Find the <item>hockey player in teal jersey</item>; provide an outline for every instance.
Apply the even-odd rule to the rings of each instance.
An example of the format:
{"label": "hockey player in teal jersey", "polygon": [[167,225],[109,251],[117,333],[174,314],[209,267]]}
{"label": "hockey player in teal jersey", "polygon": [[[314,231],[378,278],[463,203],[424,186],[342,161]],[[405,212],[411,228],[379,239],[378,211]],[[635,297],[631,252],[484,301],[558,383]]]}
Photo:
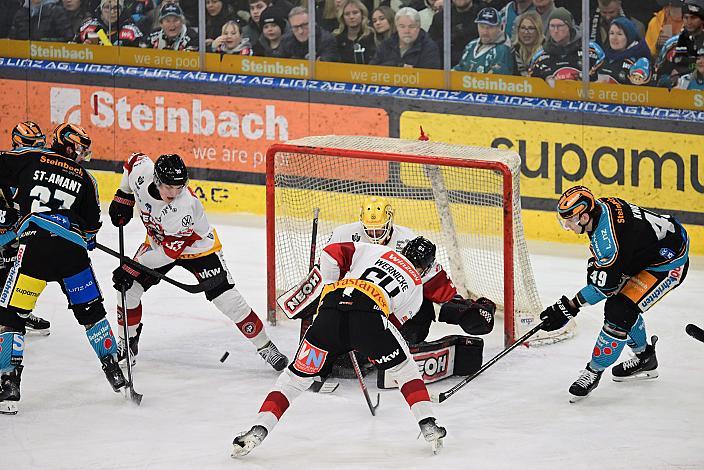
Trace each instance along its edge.
{"label": "hockey player in teal jersey", "polygon": [[543,329],[551,331],[561,328],[586,305],[594,305],[604,300],[604,325],[598,336],[590,361],[569,390],[574,402],[587,396],[598,384],[604,370],[616,362],[626,344],[636,356],[612,368],[613,379],[617,382],[638,379],[654,378],[658,376],[655,349],[656,336],[648,343],[642,314],[683,282],[689,267],[689,238],[683,226],[673,217],[656,213],[615,197],[595,199],[591,191],[583,186],[575,186],[564,192],[558,203],[558,218],[564,229],[589,236],[592,255],[587,266],[587,284],[571,299],[565,296],[543,311],[540,316],[544,323]]}

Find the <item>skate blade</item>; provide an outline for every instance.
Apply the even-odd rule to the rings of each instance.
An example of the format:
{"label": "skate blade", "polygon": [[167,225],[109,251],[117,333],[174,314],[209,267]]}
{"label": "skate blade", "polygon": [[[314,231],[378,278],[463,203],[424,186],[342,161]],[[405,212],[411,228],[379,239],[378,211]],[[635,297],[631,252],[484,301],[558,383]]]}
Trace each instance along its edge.
{"label": "skate blade", "polygon": [[430,442],[431,449],[433,453],[433,455],[436,455],[442,450],[443,446],[443,442],[442,438],[438,439],[437,439]]}
{"label": "skate blade", "polygon": [[38,330],[28,328],[27,327],[26,332],[28,336],[49,336],[50,334],[50,330],[48,329],[36,329]]}
{"label": "skate blade", "polygon": [[588,395],[583,396],[571,395],[571,396],[569,400],[570,403],[576,403],[586,398],[587,398]]}
{"label": "skate blade", "polygon": [[4,403],[0,403],[0,414],[11,415],[16,415],[18,412],[18,406],[17,402],[2,402]]}
{"label": "skate blade", "polygon": [[253,442],[247,442],[244,446],[240,446],[236,444],[233,444],[233,450],[231,454],[231,458],[236,459],[245,456],[250,453],[252,449],[256,446]]}
{"label": "skate blade", "polygon": [[653,379],[660,377],[656,369],[651,371],[644,371],[630,376],[622,377],[612,376],[613,381],[618,382],[630,382],[646,380]]}

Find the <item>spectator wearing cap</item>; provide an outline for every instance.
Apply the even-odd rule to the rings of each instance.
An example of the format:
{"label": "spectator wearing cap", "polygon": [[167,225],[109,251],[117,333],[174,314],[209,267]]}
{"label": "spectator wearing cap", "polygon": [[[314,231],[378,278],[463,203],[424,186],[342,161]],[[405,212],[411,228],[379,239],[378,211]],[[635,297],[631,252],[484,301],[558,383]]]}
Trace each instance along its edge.
{"label": "spectator wearing cap", "polygon": [[368,64],[370,60],[374,57],[376,50],[376,46],[374,40],[374,32],[369,24],[368,11],[365,5],[359,0],[344,0],[338,18],[339,26],[333,32],[341,62],[361,64]]}
{"label": "spectator wearing cap", "polygon": [[87,20],[80,26],[79,30],[74,39],[74,42],[88,44],[136,47],[140,46],[144,38],[141,31],[128,17],[120,22],[120,12],[124,8],[124,4],[123,0],[101,0],[96,16]]}
{"label": "spectator wearing cap", "polygon": [[250,16],[247,24],[243,29],[243,36],[249,38],[252,44],[257,44],[259,37],[262,32],[261,25],[261,15],[265,9],[271,8],[275,8],[279,14],[286,18],[293,6],[286,0],[249,0],[249,10]]}
{"label": "spectator wearing cap", "polygon": [[416,9],[408,7],[403,7],[395,15],[396,32],[379,46],[375,55],[369,64],[378,65],[415,68],[438,69],[442,67],[437,45],[420,26],[420,17]]}
{"label": "spectator wearing cap", "polygon": [[624,16],[620,16],[613,19],[609,30],[609,41],[604,50],[605,58],[603,66],[598,71],[598,82],[634,85],[642,85],[648,83],[652,75],[650,53],[646,43],[640,35],[632,21]]}
{"label": "spectator wearing cap", "polygon": [[685,0],[683,7],[684,28],[679,35],[673,37],[664,44],[657,59],[655,69],[658,76],[658,86],[672,87],[677,84],[679,77],[694,70],[698,50],[704,47],[704,0]]}
{"label": "spectator wearing cap", "polygon": [[[304,59],[308,59],[309,49],[308,43],[310,35],[309,15],[306,9],[302,7],[295,7],[289,12],[288,19],[291,31],[282,38],[281,52],[281,56],[285,58]],[[335,40],[330,33],[318,26],[315,27],[316,59],[322,61],[337,62],[339,58]]]}
{"label": "spectator wearing cap", "polygon": [[679,79],[676,88],[690,90],[704,90],[704,46],[697,51],[697,54],[694,71],[688,74],[682,75]]}
{"label": "spectator wearing cap", "polygon": [[67,13],[59,0],[25,0],[23,7],[15,12],[9,35],[9,39],[32,40],[38,40],[64,42],[69,41],[73,35]]}
{"label": "spectator wearing cap", "polygon": [[[450,6],[451,10],[450,15],[451,23],[450,27],[451,65],[456,65],[459,61],[468,43],[472,40],[478,38],[478,30],[475,21],[478,14],[481,9],[481,5],[473,0],[451,0]],[[444,45],[443,44],[443,13],[441,8],[434,17],[429,30],[429,35],[436,44],[439,52],[439,57],[442,62]],[[443,8],[447,8],[447,3],[443,3]]]}
{"label": "spectator wearing cap", "polygon": [[680,32],[683,26],[683,13],[682,8],[683,4],[683,0],[657,0],[662,7],[649,22],[645,37],[645,40],[651,52],[652,57],[657,57],[662,47],[668,39]]}
{"label": "spectator wearing cap", "polygon": [[[580,80],[582,64],[581,36],[575,28],[574,21],[570,12],[562,6],[554,10],[548,21],[548,35],[543,49],[536,54],[531,61],[529,68],[529,76],[543,78],[551,85],[557,80]],[[598,68],[603,64],[604,52],[596,43],[590,42],[589,56],[590,62],[590,81],[596,81]]]}
{"label": "spectator wearing cap", "polygon": [[198,34],[191,28],[186,25],[186,21],[182,10],[178,4],[166,4],[161,7],[159,15],[159,21],[160,29],[152,32],[148,39],[148,47],[164,50],[191,51],[198,51]]}
{"label": "spectator wearing cap", "polygon": [[206,38],[205,45],[209,48],[214,40],[222,35],[223,27],[227,22],[235,20],[236,16],[230,4],[229,0],[205,0],[205,12]]}
{"label": "spectator wearing cap", "polygon": [[604,49],[608,46],[611,23],[614,18],[619,17],[628,17],[634,25],[637,30],[638,35],[642,38],[645,34],[645,29],[642,23],[625,12],[622,4],[622,0],[598,0],[598,7],[592,18],[590,30],[590,40],[595,42]]}
{"label": "spectator wearing cap", "polygon": [[512,0],[501,9],[500,13],[502,24],[502,28],[508,39],[514,39],[516,31],[515,23],[517,18],[524,13],[531,11],[535,11],[533,0]]}
{"label": "spectator wearing cap", "polygon": [[536,11],[532,10],[520,15],[515,21],[516,29],[512,42],[511,53],[512,51],[514,62],[514,75],[528,76],[528,65],[532,58],[541,48],[545,38],[542,22],[540,16]]}
{"label": "spectator wearing cap", "polygon": [[258,56],[275,57],[281,57],[281,47],[282,38],[287,29],[287,22],[283,15],[274,7],[268,7],[261,13],[260,22],[262,28],[262,32],[259,36],[258,42],[254,44],[254,55]]}
{"label": "spectator wearing cap", "polygon": [[210,47],[213,52],[223,54],[242,55],[249,56],[253,55],[253,49],[248,38],[243,38],[241,35],[241,30],[239,24],[235,21],[228,21],[222,26],[221,33],[211,44]]}
{"label": "spectator wearing cap", "polygon": [[459,62],[453,69],[457,71],[511,75],[514,67],[512,54],[506,42],[506,37],[500,26],[500,14],[495,8],[487,7],[480,11],[475,21],[478,26],[479,37],[468,44]]}

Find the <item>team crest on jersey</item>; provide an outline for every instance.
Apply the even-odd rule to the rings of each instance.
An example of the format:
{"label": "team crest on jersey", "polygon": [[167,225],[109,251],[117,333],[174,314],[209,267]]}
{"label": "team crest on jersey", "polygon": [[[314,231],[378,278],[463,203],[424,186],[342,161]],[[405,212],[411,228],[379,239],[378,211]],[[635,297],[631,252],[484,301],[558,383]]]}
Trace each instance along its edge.
{"label": "team crest on jersey", "polygon": [[151,204],[147,203],[145,203],[145,208],[146,208],[148,213],[151,213],[152,212],[152,208]]}
{"label": "team crest on jersey", "polygon": [[189,215],[187,215],[183,217],[181,222],[183,227],[189,227],[192,223],[192,217]]}
{"label": "team crest on jersey", "polygon": [[361,237],[358,233],[354,233],[352,236],[352,241],[355,242],[359,242],[361,238]]}
{"label": "team crest on jersey", "polygon": [[675,256],[675,252],[668,248],[662,248],[659,250],[659,254],[664,258],[670,260],[674,258]]}
{"label": "team crest on jersey", "polygon": [[297,370],[305,374],[314,375],[320,372],[325,362],[328,352],[311,344],[306,340],[304,340],[301,345],[297,354],[293,367]]}
{"label": "team crest on jersey", "polygon": [[144,178],[143,176],[139,176],[137,180],[137,188],[139,188],[144,182]]}

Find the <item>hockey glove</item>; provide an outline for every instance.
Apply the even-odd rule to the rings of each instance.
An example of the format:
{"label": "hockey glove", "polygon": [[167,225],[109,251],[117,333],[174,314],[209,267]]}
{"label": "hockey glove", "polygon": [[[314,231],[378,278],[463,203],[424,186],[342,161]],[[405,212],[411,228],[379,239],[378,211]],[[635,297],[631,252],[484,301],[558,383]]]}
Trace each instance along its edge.
{"label": "hockey glove", "polygon": [[130,194],[118,189],[109,207],[109,214],[113,225],[117,227],[126,225],[131,219],[133,215],[133,208],[135,204],[135,198],[134,194]]}
{"label": "hockey glove", "polygon": [[557,330],[565,326],[572,318],[576,316],[579,311],[579,307],[572,307],[569,300],[566,296],[562,296],[555,304],[547,308],[540,314],[540,318],[543,323],[542,329],[545,331],[552,331]]}
{"label": "hockey glove", "polygon": [[495,303],[486,298],[482,297],[475,300],[467,299],[458,296],[442,305],[439,314],[438,320],[447,323],[460,325],[466,333],[476,335],[487,334],[492,331],[494,324],[494,315],[496,308]]}
{"label": "hockey glove", "polygon": [[126,264],[123,265],[114,270],[112,279],[114,287],[117,291],[128,290],[131,288],[135,280],[143,287],[146,288],[150,287],[159,281],[152,276],[142,272],[135,268]]}

